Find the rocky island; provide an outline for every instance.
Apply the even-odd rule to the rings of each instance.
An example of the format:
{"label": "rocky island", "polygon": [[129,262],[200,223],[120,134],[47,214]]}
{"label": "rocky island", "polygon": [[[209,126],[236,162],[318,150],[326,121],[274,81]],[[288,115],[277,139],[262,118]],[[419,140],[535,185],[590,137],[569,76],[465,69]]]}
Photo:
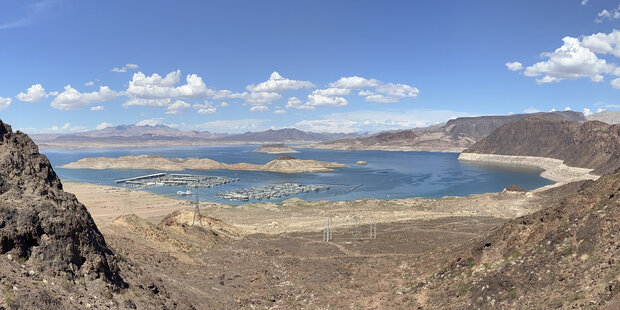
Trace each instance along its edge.
{"label": "rocky island", "polygon": [[336,168],[344,168],[348,165],[332,162],[327,162],[311,160],[304,160],[285,155],[277,158],[265,164],[261,165],[245,163],[225,164],[206,158],[167,158],[157,155],[140,155],[138,156],[124,156],[116,158],[100,157],[95,158],[87,157],[65,165],[59,166],[59,168],[78,169],[135,169],[173,171],[181,171],[186,169],[197,170],[232,170],[263,171],[283,173],[302,173],[325,172],[333,171]]}
{"label": "rocky island", "polygon": [[300,153],[299,152],[290,147],[285,145],[286,144],[266,144],[254,150],[253,152],[261,153],[274,154]]}

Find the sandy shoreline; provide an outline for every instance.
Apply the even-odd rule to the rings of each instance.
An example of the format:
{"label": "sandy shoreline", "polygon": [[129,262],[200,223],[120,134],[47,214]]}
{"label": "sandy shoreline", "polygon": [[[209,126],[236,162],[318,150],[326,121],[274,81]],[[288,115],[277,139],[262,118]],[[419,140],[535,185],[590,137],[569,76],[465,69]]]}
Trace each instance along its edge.
{"label": "sandy shoreline", "polygon": [[[501,192],[497,193],[478,194],[461,197],[448,196],[443,198],[414,198],[387,200],[373,199],[362,199],[354,201],[305,201],[298,199],[288,199],[281,204],[269,203],[248,204],[237,206],[208,202],[201,202],[201,214],[218,218],[241,229],[246,233],[263,233],[274,234],[292,232],[320,230],[327,218],[332,218],[333,226],[350,226],[355,224],[354,217],[360,217],[362,222],[373,221],[385,223],[424,219],[434,219],[448,217],[464,217],[477,216],[509,219],[531,213],[539,209],[538,196],[528,193]],[[194,205],[190,202],[152,193],[124,188],[83,183],[63,182],[65,190],[76,195],[79,201],[86,206],[99,227],[108,227],[117,216],[132,213],[156,223],[172,212],[179,210],[194,210]]]}
{"label": "sandy shoreline", "polygon": [[[593,169],[566,166],[562,160],[551,158],[531,156],[521,156],[503,155],[489,154],[467,153],[461,153],[458,159],[464,161],[499,164],[506,165],[527,166],[540,168],[544,170],[540,176],[556,182],[552,187],[558,186],[572,182],[586,180],[597,180],[600,176],[592,174]],[[547,186],[544,189],[551,187]]]}

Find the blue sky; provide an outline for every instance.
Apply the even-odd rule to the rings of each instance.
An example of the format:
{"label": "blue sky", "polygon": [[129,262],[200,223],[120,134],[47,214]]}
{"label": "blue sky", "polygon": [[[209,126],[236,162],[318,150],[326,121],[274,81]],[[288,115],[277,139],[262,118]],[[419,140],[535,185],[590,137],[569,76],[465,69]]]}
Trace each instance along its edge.
{"label": "blue sky", "polygon": [[526,111],[572,110],[595,112],[600,109],[620,110],[620,60],[619,1],[581,0],[529,1],[155,1],[1,0],[0,5],[0,119],[28,133],[74,132],[123,124],[167,124],[182,129],[234,132],[289,127],[316,131],[347,132],[410,128],[441,122],[457,116],[518,113]]}

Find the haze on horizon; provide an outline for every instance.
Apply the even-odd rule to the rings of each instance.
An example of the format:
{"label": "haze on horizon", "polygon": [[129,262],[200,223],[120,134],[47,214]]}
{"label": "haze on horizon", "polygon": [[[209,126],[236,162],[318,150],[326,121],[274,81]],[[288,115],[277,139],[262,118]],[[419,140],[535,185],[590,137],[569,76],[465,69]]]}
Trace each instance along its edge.
{"label": "haze on horizon", "polygon": [[317,132],[370,132],[426,126],[460,116],[518,113],[570,109],[588,114],[605,109],[620,109],[617,93],[620,88],[620,30],[615,29],[620,18],[620,1],[575,0],[571,1],[447,1],[428,3],[405,1],[229,1],[211,4],[204,1],[118,1],[92,2],[69,0],[8,1],[0,2],[0,70],[0,119],[27,133],[68,133],[124,124],[152,125],[163,124],[181,129],[233,133],[290,127]]}

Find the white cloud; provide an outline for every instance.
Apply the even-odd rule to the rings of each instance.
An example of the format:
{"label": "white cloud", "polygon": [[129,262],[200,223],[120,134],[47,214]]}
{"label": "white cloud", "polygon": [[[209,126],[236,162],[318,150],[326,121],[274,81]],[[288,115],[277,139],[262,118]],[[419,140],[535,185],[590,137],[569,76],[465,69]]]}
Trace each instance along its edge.
{"label": "white cloud", "polygon": [[0,111],[3,110],[7,109],[10,105],[12,101],[12,99],[10,98],[6,98],[0,97]]}
{"label": "white cloud", "polygon": [[106,128],[114,126],[110,123],[106,122],[103,122],[98,125],[97,125],[95,129],[97,130],[101,130]]}
{"label": "white cloud", "polygon": [[248,95],[245,98],[246,103],[253,105],[262,105],[269,104],[274,101],[278,100],[282,98],[282,95],[279,94],[274,92],[253,92]]}
{"label": "white cloud", "polygon": [[160,122],[164,119],[162,118],[150,118],[152,119],[147,119],[140,121],[135,125],[139,126],[155,126],[162,123]]}
{"label": "white cloud", "polygon": [[581,45],[589,49],[593,52],[601,54],[606,54],[610,53],[617,57],[620,57],[620,30],[614,30],[608,34],[603,33],[599,33],[584,37],[583,37]]}
{"label": "white cloud", "polygon": [[571,111],[571,107],[569,106],[568,106],[564,108],[564,111]]}
{"label": "white cloud", "polygon": [[598,108],[596,113],[599,113],[607,110],[600,108],[599,108]]}
{"label": "white cloud", "polygon": [[324,96],[341,96],[348,95],[351,93],[351,89],[343,88],[328,88],[326,89],[318,89],[313,91],[314,94],[316,94]]}
{"label": "white cloud", "polygon": [[196,126],[203,130],[215,132],[238,133],[248,131],[257,131],[266,129],[267,127],[263,125],[264,123],[270,121],[265,119],[240,119],[236,120],[222,120],[210,121]]}
{"label": "white cloud", "polygon": [[373,79],[367,79],[357,76],[353,76],[351,77],[343,77],[336,81],[329,84],[329,87],[335,88],[358,89],[372,87],[379,85],[380,81]]}
{"label": "white cloud", "polygon": [[518,71],[523,69],[523,67],[522,63],[518,62],[506,62],[505,65],[508,69],[508,70],[513,71]]}
{"label": "white cloud", "polygon": [[117,92],[111,90],[106,86],[100,86],[99,91],[88,93],[82,93],[73,88],[68,84],[60,94],[51,102],[51,107],[61,110],[73,110],[80,109],[87,106],[92,103],[104,102],[112,99],[119,95]]}
{"label": "white cloud", "polygon": [[613,79],[610,83],[613,88],[620,89],[620,78],[615,78],[617,79]]}
{"label": "white cloud", "polygon": [[290,97],[289,99],[288,97],[287,103],[285,107],[286,109],[290,109],[294,108],[298,109],[301,108],[302,104],[302,102],[299,98],[295,97]]}
{"label": "white cloud", "polygon": [[255,112],[264,112],[269,111],[269,108],[265,105],[255,105],[250,108],[250,111]]}
{"label": "white cloud", "polygon": [[103,111],[104,109],[104,107],[100,105],[96,105],[98,106],[94,106],[89,109],[92,111]]}
{"label": "white cloud", "polygon": [[592,114],[593,114],[589,108],[584,108],[583,110],[583,114],[586,116],[588,116]]}
{"label": "white cloud", "polygon": [[69,123],[68,122],[60,126],[55,125],[48,128],[44,128],[46,129],[41,130],[41,132],[56,132],[54,133],[63,132],[73,132],[84,131],[88,129],[88,128],[81,126],[73,126]]}
{"label": "white cloud", "polygon": [[92,86],[96,83],[93,81],[89,81],[84,84],[86,86]]}
{"label": "white cloud", "polygon": [[226,102],[221,102],[219,105],[219,107],[229,107],[229,104]]}
{"label": "white cloud", "polygon": [[283,78],[279,73],[274,71],[270,76],[268,80],[260,83],[256,85],[253,84],[246,87],[248,91],[255,92],[265,92],[269,93],[276,92],[278,93],[283,92],[290,90],[295,90],[303,88],[311,88],[316,86],[308,81],[296,80],[292,80],[287,78]]}
{"label": "white cloud", "polygon": [[335,97],[322,95],[315,92],[311,93],[313,94],[308,95],[308,100],[303,106],[309,109],[313,109],[316,107],[342,107],[348,105],[348,101],[344,97],[336,96]]}
{"label": "white cloud", "polygon": [[205,100],[204,104],[194,104],[192,107],[197,110],[197,113],[202,114],[212,114],[216,112],[216,108],[210,101],[206,100]]}
{"label": "white cloud", "polygon": [[620,4],[618,7],[609,11],[605,9],[598,13],[597,17],[595,20],[596,23],[601,23],[605,20],[609,20],[618,19],[620,18]]}
{"label": "white cloud", "polygon": [[565,79],[575,79],[585,77],[589,77],[594,81],[601,81],[601,73],[608,73],[614,70],[613,64],[608,64],[604,59],[600,59],[589,49],[580,44],[579,39],[566,36],[563,40],[564,44],[553,52],[542,53],[542,56],[547,57],[548,61],[539,62],[526,68],[524,75],[530,77],[543,76],[535,80],[539,83],[545,83],[558,82]]}
{"label": "white cloud", "polygon": [[384,103],[391,103],[400,101],[400,99],[405,98],[415,98],[419,95],[419,90],[415,87],[409,86],[411,85],[402,84],[384,83],[386,84],[381,84],[375,87],[375,91],[380,94],[375,94],[366,96],[365,100],[368,101]]}
{"label": "white cloud", "polygon": [[536,113],[541,112],[541,111],[535,108],[531,107],[526,109],[522,112],[527,113]]}
{"label": "white cloud", "polygon": [[328,120],[304,120],[299,122],[294,125],[295,128],[306,131],[318,132],[343,133],[350,133],[362,130],[361,128],[356,126],[358,124],[353,121],[326,119]]}
{"label": "white cloud", "polygon": [[191,106],[190,104],[184,101],[180,100],[176,100],[176,101],[169,105],[166,110],[166,114],[179,114],[184,111],[190,108]]}
{"label": "white cloud", "polygon": [[110,71],[120,73],[126,72],[129,70],[127,69],[135,70],[139,68],[140,67],[136,64],[132,64],[130,63],[120,67],[115,67]]}
{"label": "white cloud", "polygon": [[285,114],[286,112],[287,111],[281,108],[278,108],[272,113],[277,114]]}
{"label": "white cloud", "polygon": [[26,93],[21,92],[17,95],[16,96],[17,99],[24,102],[28,102],[35,103],[39,102],[44,98],[50,97],[49,96],[49,94],[45,92],[45,90],[42,86],[41,84],[35,84],[33,85],[27,89]]}
{"label": "white cloud", "polygon": [[582,0],[581,3],[582,6],[585,6],[588,2],[590,0]]}

